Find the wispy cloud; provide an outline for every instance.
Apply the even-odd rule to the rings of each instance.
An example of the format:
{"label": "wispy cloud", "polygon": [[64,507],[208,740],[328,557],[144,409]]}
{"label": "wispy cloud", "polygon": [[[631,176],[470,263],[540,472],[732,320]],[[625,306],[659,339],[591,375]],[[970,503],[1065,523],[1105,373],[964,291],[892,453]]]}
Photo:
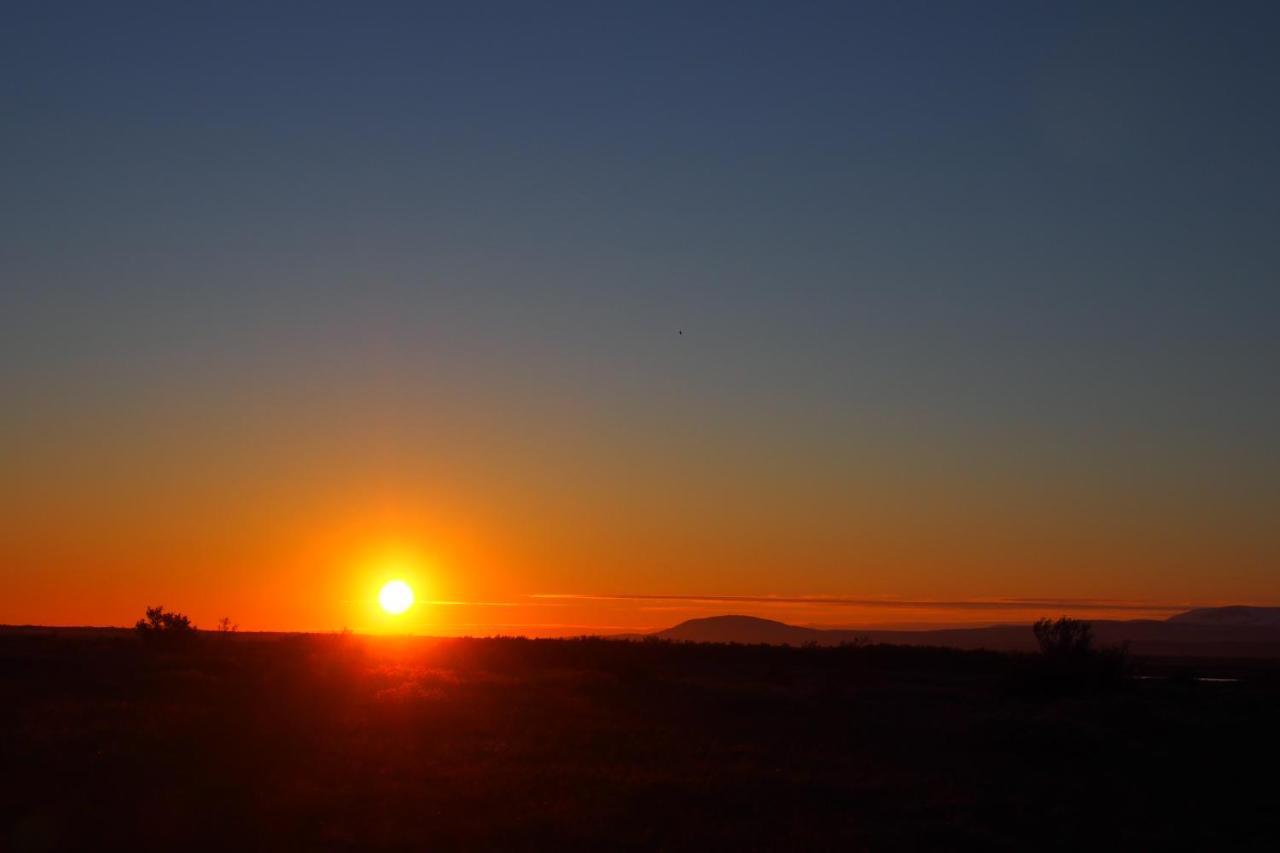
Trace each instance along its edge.
{"label": "wispy cloud", "polygon": [[526,601],[487,601],[481,600],[477,601],[457,600],[427,600],[422,603],[433,605],[442,606],[485,607],[526,607],[530,606],[545,607],[560,607],[567,606],[563,603],[558,603],[551,601],[532,602]]}
{"label": "wispy cloud", "polygon": [[550,623],[518,623],[468,622],[470,623],[459,623],[464,627],[498,628],[547,629],[561,630],[574,629],[582,629],[592,631],[612,630],[618,631],[646,632],[655,630],[655,626],[616,625],[598,624]]}
{"label": "wispy cloud", "polygon": [[855,598],[835,596],[750,596],[742,595],[618,593],[610,594],[540,593],[529,596],[534,599],[547,600],[617,601],[650,601],[704,603],[734,603],[831,606],[867,608],[953,610],[1022,610],[1038,608],[1059,610],[1172,612],[1186,609],[1196,605],[1107,599],[1061,598],[936,599],[920,599]]}

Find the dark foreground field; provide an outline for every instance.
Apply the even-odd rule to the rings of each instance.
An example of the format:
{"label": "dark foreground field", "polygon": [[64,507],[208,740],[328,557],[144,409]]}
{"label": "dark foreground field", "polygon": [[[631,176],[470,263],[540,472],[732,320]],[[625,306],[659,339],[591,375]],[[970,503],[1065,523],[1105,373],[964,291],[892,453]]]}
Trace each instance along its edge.
{"label": "dark foreground field", "polygon": [[1271,849],[1280,827],[1278,802],[1280,679],[1267,665],[1198,664],[1205,674],[1240,676],[1236,683],[1195,682],[1178,666],[1138,662],[1138,671],[1173,678],[1133,680],[1108,688],[1046,683],[1030,658],[930,649],[748,647],[583,641],[365,639],[347,636],[209,636],[184,651],[156,652],[127,636],[3,634],[0,641],[0,846],[15,850],[111,848],[261,850],[368,849],[1026,849]]}

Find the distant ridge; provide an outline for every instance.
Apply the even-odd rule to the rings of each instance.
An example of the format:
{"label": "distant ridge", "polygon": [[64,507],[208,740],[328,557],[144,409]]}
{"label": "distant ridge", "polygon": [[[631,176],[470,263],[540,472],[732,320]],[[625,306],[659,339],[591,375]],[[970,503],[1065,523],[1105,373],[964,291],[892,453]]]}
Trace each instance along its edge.
{"label": "distant ridge", "polygon": [[673,627],[656,633],[659,638],[678,641],[709,642],[731,642],[761,644],[798,645],[825,640],[829,643],[833,642],[831,635],[839,632],[796,626],[763,618],[741,615],[725,615],[687,620]]}
{"label": "distant ridge", "polygon": [[1280,628],[1280,607],[1232,606],[1210,608],[1198,608],[1170,617],[1168,621],[1186,624]]}
{"label": "distant ridge", "polygon": [[[1139,654],[1208,657],[1260,657],[1280,659],[1280,608],[1268,607],[1233,606],[1214,608],[1199,608],[1162,620],[1091,620],[1098,644],[1129,643],[1132,651]],[[722,615],[688,620],[648,636],[671,641],[690,642],[793,645],[815,644],[829,646],[852,642],[864,642],[1029,652],[1037,647],[1034,636],[1028,624],[928,630],[858,630],[810,628],[747,615]]]}

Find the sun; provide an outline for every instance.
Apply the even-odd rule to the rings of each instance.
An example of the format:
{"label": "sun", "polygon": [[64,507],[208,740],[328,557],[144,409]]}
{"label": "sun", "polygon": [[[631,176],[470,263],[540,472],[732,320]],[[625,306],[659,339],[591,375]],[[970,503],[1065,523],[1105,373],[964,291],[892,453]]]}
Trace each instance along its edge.
{"label": "sun", "polygon": [[410,608],[414,602],[414,594],[412,590],[404,581],[394,580],[385,584],[381,589],[379,595],[379,602],[384,611],[391,614],[401,614]]}

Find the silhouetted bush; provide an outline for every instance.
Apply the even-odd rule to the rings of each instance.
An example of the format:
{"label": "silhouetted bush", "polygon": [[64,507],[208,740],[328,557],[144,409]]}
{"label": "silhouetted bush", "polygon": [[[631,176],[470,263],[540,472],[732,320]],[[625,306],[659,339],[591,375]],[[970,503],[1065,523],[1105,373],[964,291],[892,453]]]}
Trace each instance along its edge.
{"label": "silhouetted bush", "polygon": [[1023,672],[1015,686],[1021,691],[1037,695],[1053,695],[1113,689],[1124,683],[1129,668],[1128,643],[1096,649],[1093,644],[1094,636],[1091,622],[1061,617],[1055,620],[1045,618],[1037,621],[1032,627],[1041,652]]}
{"label": "silhouetted bush", "polygon": [[1064,616],[1056,620],[1042,618],[1033,625],[1033,630],[1042,653],[1048,657],[1064,658],[1086,656],[1092,652],[1093,631],[1091,623],[1073,619]]}
{"label": "silhouetted bush", "polygon": [[171,648],[189,643],[196,635],[197,629],[186,615],[177,612],[164,610],[162,605],[146,608],[146,616],[135,623],[135,632],[149,646],[161,648]]}

